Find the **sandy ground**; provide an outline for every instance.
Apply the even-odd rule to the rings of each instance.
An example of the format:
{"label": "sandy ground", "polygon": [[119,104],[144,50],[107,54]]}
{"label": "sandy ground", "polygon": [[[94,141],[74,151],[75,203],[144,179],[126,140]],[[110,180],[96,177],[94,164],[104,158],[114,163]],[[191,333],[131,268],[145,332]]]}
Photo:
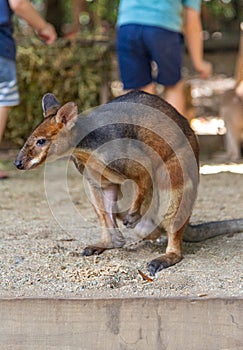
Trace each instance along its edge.
{"label": "sandy ground", "polygon": [[[243,233],[222,236],[199,243],[184,243],[184,258],[179,264],[157,273],[152,282],[144,281],[138,271],[140,270],[147,274],[146,263],[162,253],[165,248],[165,243],[144,243],[137,246],[127,246],[126,248],[107,251],[100,256],[82,257],[81,252],[85,246],[98,240],[99,234],[98,224],[86,194],[82,178],[73,166],[68,167],[67,185],[69,193],[65,193],[66,161],[60,161],[51,165],[46,171],[44,167],[28,172],[17,171],[9,163],[5,163],[10,173],[10,178],[0,182],[0,297],[7,297],[123,297],[146,296],[162,297],[185,296],[218,297],[242,296],[242,247]],[[191,220],[193,223],[242,217],[243,187],[243,164],[228,166],[223,171],[215,174],[202,174],[198,197]],[[202,167],[202,173],[220,171],[219,167],[211,165],[211,167]],[[124,234],[129,242],[138,240],[131,231],[125,230]]]}

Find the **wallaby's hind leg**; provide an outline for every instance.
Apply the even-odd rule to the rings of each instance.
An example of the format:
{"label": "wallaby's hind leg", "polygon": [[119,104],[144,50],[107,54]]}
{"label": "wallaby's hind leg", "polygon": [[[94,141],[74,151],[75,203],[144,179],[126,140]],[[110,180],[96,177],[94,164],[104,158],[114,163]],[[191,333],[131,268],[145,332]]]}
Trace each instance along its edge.
{"label": "wallaby's hind leg", "polygon": [[151,275],[155,275],[156,272],[173,265],[179,262],[182,258],[182,239],[185,228],[188,224],[192,209],[196,196],[197,184],[198,178],[195,173],[195,178],[189,174],[191,167],[179,163],[178,159],[174,157],[166,164],[169,176],[170,176],[170,199],[166,214],[164,215],[163,226],[165,228],[168,238],[168,242],[165,254],[155,259],[148,263],[148,268]]}
{"label": "wallaby's hind leg", "polygon": [[148,263],[148,269],[151,275],[154,276],[156,272],[157,272],[163,269],[171,266],[177,263],[182,260],[182,239],[183,233],[187,224],[187,222],[181,229],[174,233],[167,233],[168,237],[168,244],[166,250],[166,254],[163,255],[158,257],[159,258],[154,259]]}
{"label": "wallaby's hind leg", "polygon": [[116,213],[117,189],[117,185],[112,185],[108,186],[104,189],[99,188],[89,183],[90,193],[92,200],[92,204],[97,215],[99,220],[101,232],[101,239],[97,244],[87,246],[83,251],[82,255],[86,256],[95,255],[101,254],[104,250],[113,248],[117,248],[121,247],[125,244],[125,240],[121,232],[119,231],[116,220]]}

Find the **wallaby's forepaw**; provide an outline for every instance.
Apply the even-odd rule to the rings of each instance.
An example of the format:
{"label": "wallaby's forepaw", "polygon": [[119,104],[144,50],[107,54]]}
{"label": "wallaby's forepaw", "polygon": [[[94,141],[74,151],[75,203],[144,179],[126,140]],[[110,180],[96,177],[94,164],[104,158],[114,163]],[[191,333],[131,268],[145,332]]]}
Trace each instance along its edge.
{"label": "wallaby's forepaw", "polygon": [[154,276],[156,272],[169,267],[179,262],[179,261],[183,258],[173,253],[169,253],[161,256],[149,262],[147,266],[151,276]]}
{"label": "wallaby's forepaw", "polygon": [[85,256],[98,255],[104,252],[107,248],[95,246],[88,246],[86,247],[85,247],[82,253],[82,256]]}
{"label": "wallaby's forepaw", "polygon": [[128,228],[134,228],[140,220],[141,218],[141,216],[139,212],[135,212],[131,213],[127,213],[123,218],[123,224]]}
{"label": "wallaby's forepaw", "polygon": [[97,242],[96,244],[85,247],[82,253],[82,256],[85,256],[98,255],[102,253],[106,250],[110,249],[119,248],[123,247],[125,243],[125,240],[122,234],[119,230],[114,228],[114,230],[111,230],[112,235],[111,233],[112,242]]}

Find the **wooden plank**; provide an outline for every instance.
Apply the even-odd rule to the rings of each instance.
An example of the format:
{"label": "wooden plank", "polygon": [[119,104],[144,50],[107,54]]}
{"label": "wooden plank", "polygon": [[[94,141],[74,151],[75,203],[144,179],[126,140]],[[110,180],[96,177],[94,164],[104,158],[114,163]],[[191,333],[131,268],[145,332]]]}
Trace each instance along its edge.
{"label": "wooden plank", "polygon": [[242,309],[243,299],[201,299],[173,298],[169,299],[134,298],[130,299],[0,299],[0,349],[29,350],[67,349],[132,350],[164,349],[169,350],[217,350],[221,349],[238,350],[243,349]]}

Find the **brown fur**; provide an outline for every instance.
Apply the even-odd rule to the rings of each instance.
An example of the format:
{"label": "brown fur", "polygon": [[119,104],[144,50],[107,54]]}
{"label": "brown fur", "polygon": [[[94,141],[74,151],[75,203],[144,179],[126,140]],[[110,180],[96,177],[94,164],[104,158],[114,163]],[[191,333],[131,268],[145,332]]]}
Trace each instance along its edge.
{"label": "brown fur", "polygon": [[227,155],[227,158],[232,161],[238,161],[241,157],[241,147],[243,143],[243,98],[236,95],[235,90],[229,90],[223,94],[220,107],[220,115],[224,120],[226,125],[226,129],[227,129],[225,142]]}

